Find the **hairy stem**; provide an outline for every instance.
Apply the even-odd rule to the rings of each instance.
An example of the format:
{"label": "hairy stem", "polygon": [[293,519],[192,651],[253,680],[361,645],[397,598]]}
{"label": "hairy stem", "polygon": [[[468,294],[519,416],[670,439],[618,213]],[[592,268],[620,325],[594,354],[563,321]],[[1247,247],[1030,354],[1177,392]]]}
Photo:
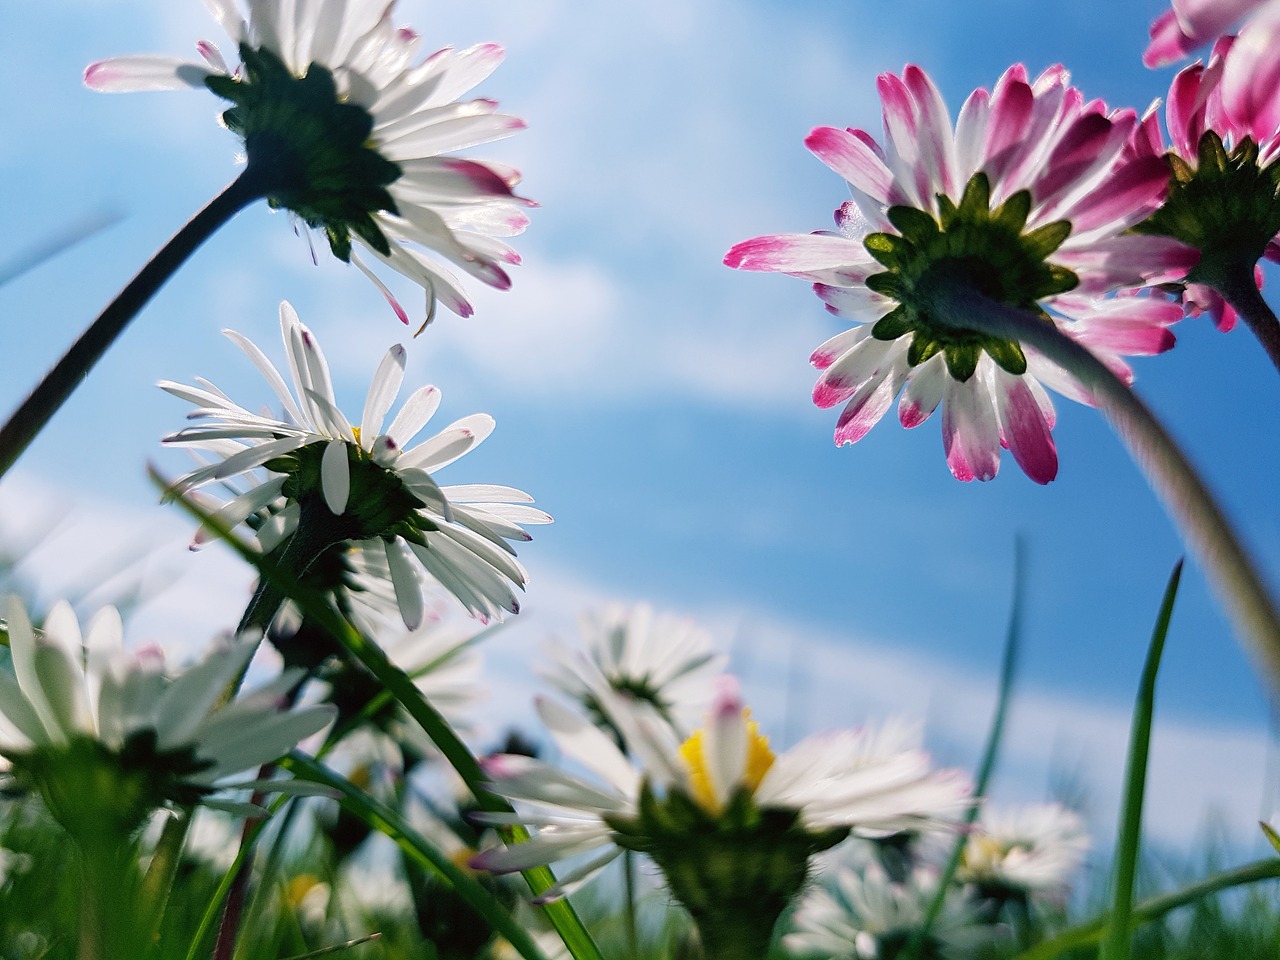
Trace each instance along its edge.
{"label": "hairy stem", "polygon": [[1220,276],[1214,277],[1210,283],[1236,311],[1258,340],[1275,368],[1280,372],[1280,322],[1262,296],[1255,282],[1253,264],[1240,263],[1222,270]]}

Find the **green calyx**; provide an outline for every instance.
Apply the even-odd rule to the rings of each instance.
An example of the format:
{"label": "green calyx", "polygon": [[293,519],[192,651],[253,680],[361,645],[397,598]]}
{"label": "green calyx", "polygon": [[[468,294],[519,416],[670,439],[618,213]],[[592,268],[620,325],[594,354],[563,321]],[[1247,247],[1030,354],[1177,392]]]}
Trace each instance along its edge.
{"label": "green calyx", "polygon": [[329,544],[351,541],[401,538],[425,546],[425,534],[439,528],[421,512],[423,503],[407,489],[398,473],[377,463],[355,443],[346,443],[350,488],[345,512],[335,516],[325,504],[322,481],[322,460],[330,440],[318,440],[283,456],[267,461],[263,467],[274,472],[288,474],[281,493],[289,500],[299,503],[312,520],[322,516],[327,529],[323,540]]}
{"label": "green calyx", "polygon": [[66,745],[41,747],[11,758],[17,782],[39,793],[52,814],[81,845],[122,844],[129,841],[143,825],[152,812],[170,802],[185,806],[196,803],[208,790],[187,780],[210,767],[212,762],[198,757],[192,744],[170,750],[158,750],[156,731],[149,729],[132,732],[118,751],[89,736],[77,737]]}
{"label": "green calyx", "polygon": [[673,787],[659,798],[646,781],[641,790],[635,818],[607,818],[619,846],[649,855],[660,867],[674,896],[685,906],[697,925],[708,960],[764,958],[779,916],[805,885],[810,857],[837,844],[848,835],[847,827],[813,832],[802,827],[797,810],[758,807],[749,789],[739,788],[719,813],[711,814],[680,788]]}
{"label": "green calyx", "polygon": [[1164,204],[1134,229],[1139,232],[1172,237],[1200,251],[1201,261],[1188,275],[1187,280],[1220,287],[1222,278],[1242,266],[1250,271],[1263,254],[1269,241],[1280,232],[1280,162],[1260,167],[1257,144],[1245,137],[1228,152],[1219,135],[1210,129],[1200,138],[1196,167],[1171,152],[1166,158],[1172,171],[1170,191]]}
{"label": "green calyx", "polygon": [[227,127],[243,138],[248,161],[247,174],[260,178],[262,192],[272,207],[289,209],[314,228],[323,229],[335,256],[346,262],[350,258],[352,232],[384,256],[390,253],[390,243],[371,215],[378,211],[397,212],[396,204],[386,188],[401,176],[400,166],[382,156],[369,142],[374,120],[367,110],[340,97],[331,70],[313,62],[302,77],[295,77],[279,57],[266,48],[256,49],[240,44],[243,76],[212,75],[204,82],[216,94],[234,104],[221,115]]}
{"label": "green calyx", "polygon": [[1018,191],[992,210],[988,177],[980,171],[969,180],[958,205],[945,195],[938,194],[939,217],[909,206],[890,207],[887,216],[899,233],[872,233],[863,241],[870,255],[887,269],[866,279],[869,289],[897,301],[898,305],[871,328],[874,338],[891,342],[909,333],[913,335],[907,359],[914,367],[942,351],[950,374],[962,383],[972,376],[984,351],[1002,368],[1015,375],[1026,371],[1026,359],[1019,343],[944,324],[934,314],[931,304],[935,293],[963,285],[995,301],[1035,313],[1050,321],[1038,301],[1073,289],[1079,281],[1074,272],[1046,261],[1071,233],[1070,221],[1056,221],[1024,233],[1031,206],[1030,191]]}

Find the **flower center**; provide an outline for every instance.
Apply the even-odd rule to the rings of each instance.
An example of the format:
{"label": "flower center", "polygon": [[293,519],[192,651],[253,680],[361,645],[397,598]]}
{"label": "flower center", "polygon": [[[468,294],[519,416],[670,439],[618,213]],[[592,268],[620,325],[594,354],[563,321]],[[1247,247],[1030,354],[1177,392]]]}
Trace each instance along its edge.
{"label": "flower center", "polygon": [[331,70],[313,62],[302,77],[295,77],[281,59],[266,48],[256,49],[240,44],[243,76],[213,75],[204,82],[216,94],[234,104],[221,115],[227,127],[243,138],[248,164],[246,173],[260,178],[262,191],[271,206],[291,210],[311,227],[324,230],[335,257],[349,261],[352,232],[384,257],[390,253],[389,241],[371,215],[379,211],[397,212],[396,204],[386,188],[402,175],[400,166],[382,156],[369,141],[375,120],[366,109],[340,97]]}
{"label": "flower center", "polygon": [[1024,233],[1032,204],[1029,190],[1018,191],[993,210],[987,176],[979,171],[969,181],[958,205],[945,195],[938,194],[939,216],[908,206],[893,206],[886,215],[899,233],[872,233],[863,241],[870,255],[888,269],[867,278],[867,287],[896,301],[898,305],[872,327],[872,336],[888,342],[912,334],[907,363],[915,367],[941,351],[952,377],[962,383],[972,376],[983,351],[1002,368],[1015,375],[1025,372],[1027,361],[1019,343],[944,324],[934,316],[931,306],[935,293],[962,285],[998,302],[1036,313],[1050,321],[1038,301],[1073,289],[1079,281],[1073,272],[1046,260],[1072,232],[1069,221],[1055,221]]}
{"label": "flower center", "polygon": [[[720,812],[721,804],[717,802],[709,770],[709,759],[706,754],[706,738],[704,730],[698,729],[680,747],[679,754],[687,769],[690,787],[694,800],[706,811],[713,814]],[[742,780],[736,787],[745,789],[748,794],[753,794],[776,758],[766,737],[760,733],[758,723],[750,719],[750,710],[744,708],[743,717],[748,739],[746,761]]]}

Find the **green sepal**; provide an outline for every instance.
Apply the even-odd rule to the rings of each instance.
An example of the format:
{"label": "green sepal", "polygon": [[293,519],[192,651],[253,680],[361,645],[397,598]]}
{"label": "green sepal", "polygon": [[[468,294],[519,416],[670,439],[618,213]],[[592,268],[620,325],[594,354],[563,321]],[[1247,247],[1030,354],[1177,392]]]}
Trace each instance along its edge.
{"label": "green sepal", "polygon": [[[1011,195],[997,210],[992,213],[992,220],[1011,230],[1015,234],[1021,234],[1026,225],[1032,204],[1030,190],[1020,190]],[[1024,243],[1038,231],[1034,232],[1023,237]],[[1057,248],[1055,243],[1045,254]],[[1071,230],[1068,222],[1067,227],[1067,235]]]}
{"label": "green sepal", "polygon": [[967,183],[957,211],[957,216],[964,221],[971,222],[990,219],[990,184],[986,174],[980,171],[973,175]]}
{"label": "green sepal", "polygon": [[909,366],[917,366],[931,358],[943,348],[943,344],[938,340],[918,330],[913,337],[912,341],[908,348],[907,359]]}
{"label": "green sepal", "polygon": [[1259,825],[1268,841],[1276,852],[1280,855],[1280,835],[1268,823],[1260,821]]}
{"label": "green sepal", "polygon": [[995,338],[990,338],[984,342],[983,347],[997,365],[1011,374],[1020,375],[1026,372],[1027,362],[1024,352],[1017,342]]}
{"label": "green sepal", "polygon": [[899,274],[891,272],[884,272],[869,276],[865,282],[867,287],[874,292],[901,302],[907,289],[903,280]]}
{"label": "green sepal", "polygon": [[914,326],[911,319],[911,314],[906,307],[899,305],[873,325],[871,333],[875,339],[883,341],[893,341],[910,332]]}
{"label": "green sepal", "polygon": [[1069,220],[1059,220],[1039,227],[1023,235],[1022,242],[1029,253],[1038,258],[1042,259],[1046,258],[1060,247],[1063,242],[1071,235],[1072,225]]}
{"label": "green sepal", "polygon": [[949,344],[944,351],[945,361],[952,378],[959,382],[966,382],[973,375],[982,352],[982,348],[976,343]]}
{"label": "green sepal", "polygon": [[902,236],[916,246],[922,246],[934,240],[940,233],[937,221],[926,212],[912,206],[898,205],[888,208],[887,215],[889,220]]}
{"label": "green sepal", "polygon": [[866,250],[878,262],[892,270],[899,269],[905,258],[909,255],[911,250],[909,242],[903,238],[893,234],[883,233],[873,233],[865,237],[863,242]]}

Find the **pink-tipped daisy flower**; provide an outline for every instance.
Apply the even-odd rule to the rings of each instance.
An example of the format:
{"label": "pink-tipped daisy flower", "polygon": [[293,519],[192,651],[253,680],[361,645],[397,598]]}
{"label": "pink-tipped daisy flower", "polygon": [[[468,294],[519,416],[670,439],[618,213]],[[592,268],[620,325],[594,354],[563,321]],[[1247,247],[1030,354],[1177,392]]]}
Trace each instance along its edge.
{"label": "pink-tipped daisy flower", "polygon": [[211,41],[197,42],[198,62],[162,55],[121,56],[87,66],[84,81],[92,89],[109,93],[206,87],[232,103],[221,119],[245,141],[246,171],[272,206],[288,209],[312,227],[323,230],[335,255],[364,271],[407,324],[409,317],[383,282],[352,250],[353,238],[385,264],[425,288],[429,321],[437,301],[464,317],[473,310],[457,276],[439,258],[501,290],[511,285],[504,266],[519,263],[519,257],[504,239],[522,232],[528,221],[522,208],[531,204],[512,193],[520,174],[506,164],[459,157],[455,152],[509,136],[525,127],[521,119],[497,113],[494,100],[460,98],[490,75],[502,59],[503,50],[493,42],[458,50],[447,47],[418,60],[423,43],[412,29],[392,25],[393,0],[299,0],[283,3],[249,0],[247,22],[234,0],[206,0],[207,7],[238,49],[240,64],[232,67]]}
{"label": "pink-tipped daisy flower", "polygon": [[1056,415],[1046,387],[1086,404],[1092,398],[1068,373],[1030,348],[942,321],[935,305],[953,291],[965,291],[1038,315],[1091,350],[1126,382],[1133,378],[1124,356],[1157,354],[1174,344],[1168,327],[1183,315],[1180,307],[1159,297],[1113,296],[1185,276],[1197,254],[1173,239],[1126,232],[1161,203],[1170,177],[1163,159],[1134,134],[1139,120],[1133,110],[1110,110],[1100,101],[1086,101],[1062,67],[1051,67],[1034,80],[1017,64],[1005,72],[991,92],[980,88],[968,98],[954,127],[938,89],[916,65],[878,79],[886,131],[883,146],[862,129],[817,128],[806,138],[809,150],[847,181],[852,197],[836,213],[838,232],[763,236],[733,246],[724,262],[734,268],[782,272],[809,281],[831,312],[855,324],[815,349],[810,361],[822,372],[812,394],[818,407],[844,405],[834,436],[839,446],[862,439],[900,394],[897,414],[904,427],[916,427],[941,407],[944,451],[950,471],[959,480],[990,479],[998,472],[1001,447],[1008,449],[1029,477],[1043,484],[1055,478],[1059,462],[1051,431]]}

